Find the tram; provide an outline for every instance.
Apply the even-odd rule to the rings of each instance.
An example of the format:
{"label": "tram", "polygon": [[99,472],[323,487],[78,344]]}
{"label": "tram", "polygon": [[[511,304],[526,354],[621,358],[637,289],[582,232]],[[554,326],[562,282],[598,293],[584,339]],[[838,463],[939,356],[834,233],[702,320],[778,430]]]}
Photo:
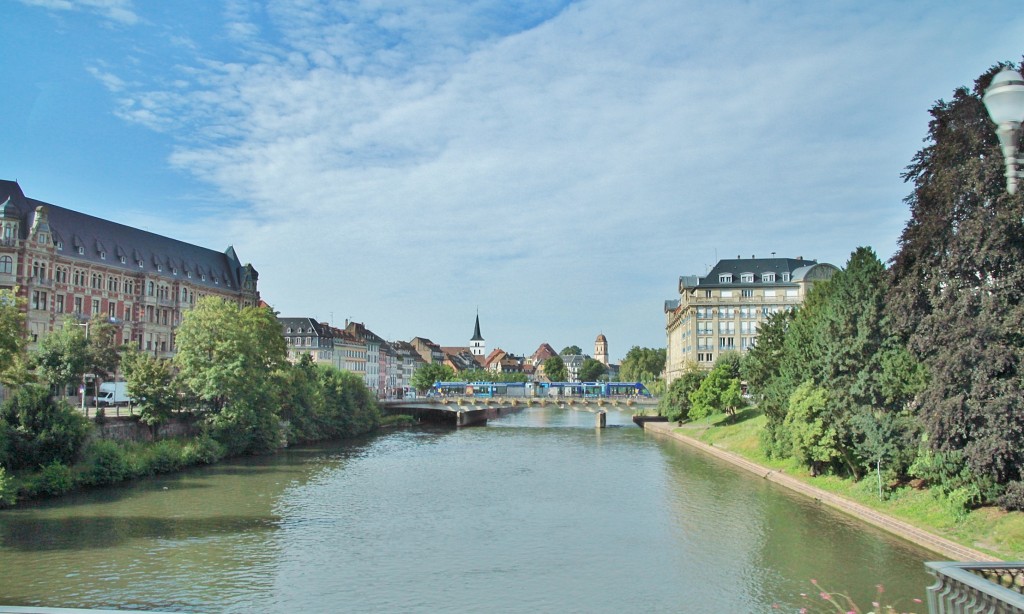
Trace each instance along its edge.
{"label": "tram", "polygon": [[642,382],[477,382],[436,382],[428,393],[428,397],[468,397],[487,398],[500,397],[523,398],[548,397],[605,398],[652,397],[650,392]]}

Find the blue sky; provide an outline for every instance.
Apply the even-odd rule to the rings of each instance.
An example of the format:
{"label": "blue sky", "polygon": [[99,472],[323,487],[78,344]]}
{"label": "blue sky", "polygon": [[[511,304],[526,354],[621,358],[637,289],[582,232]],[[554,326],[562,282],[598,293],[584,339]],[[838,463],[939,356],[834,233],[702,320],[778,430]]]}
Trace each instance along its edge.
{"label": "blue sky", "polygon": [[1001,60],[1018,61],[1024,51],[1024,16],[1018,2],[702,2],[654,0],[532,1],[275,0],[263,1],[4,0],[0,5],[1,178],[17,179],[28,196],[220,250],[231,245],[260,271],[262,296],[284,315],[360,321],[388,339],[430,338],[443,345],[467,345],[477,309],[488,347],[529,354],[542,342],[592,351],[594,337],[604,332],[616,362],[631,346],[664,347],[663,300],[674,298],[679,275],[702,274],[721,257],[801,256],[842,265],[857,246],[871,245],[883,259],[891,258],[908,215],[901,173],[926,136],[929,108]]}

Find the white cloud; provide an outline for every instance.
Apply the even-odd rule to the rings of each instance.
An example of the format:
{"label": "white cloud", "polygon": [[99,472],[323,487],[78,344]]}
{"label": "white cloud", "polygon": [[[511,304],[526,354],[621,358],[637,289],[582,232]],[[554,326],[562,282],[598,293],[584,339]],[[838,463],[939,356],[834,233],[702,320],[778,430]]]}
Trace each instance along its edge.
{"label": "white cloud", "polygon": [[138,16],[134,9],[132,0],[19,0],[24,4],[31,6],[38,6],[52,10],[69,11],[84,11],[96,13],[109,20],[124,25],[133,25],[139,22]]}
{"label": "white cloud", "polygon": [[[841,265],[856,245],[872,244],[884,259],[892,253],[906,213],[899,174],[924,136],[929,105],[1004,57],[976,44],[989,24],[971,8],[918,4],[846,3],[781,8],[767,4],[596,0],[508,13],[501,2],[441,4],[358,2],[293,2],[232,2],[225,11],[224,31],[240,46],[237,57],[202,57],[165,78],[171,86],[129,90],[122,101],[121,116],[179,137],[171,163],[217,187],[229,200],[252,204],[246,213],[232,209],[211,238],[231,236],[241,255],[258,266],[267,300],[292,315],[346,313],[397,336],[423,334],[452,345],[478,305],[496,335],[514,338],[512,351],[532,351],[541,341],[585,346],[599,330],[627,346],[661,344],[661,300],[673,296],[677,275],[699,273],[715,258],[743,254],[817,257]],[[648,306],[624,319],[619,304]],[[533,330],[512,330],[510,322],[533,321]],[[97,77],[122,87],[106,70]]]}

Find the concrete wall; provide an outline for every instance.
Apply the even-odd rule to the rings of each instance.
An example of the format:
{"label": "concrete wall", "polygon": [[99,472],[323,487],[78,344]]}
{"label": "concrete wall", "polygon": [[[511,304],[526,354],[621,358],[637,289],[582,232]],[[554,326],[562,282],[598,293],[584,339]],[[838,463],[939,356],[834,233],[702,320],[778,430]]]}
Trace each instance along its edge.
{"label": "concrete wall", "polygon": [[191,416],[173,416],[170,421],[160,427],[155,438],[150,426],[138,421],[137,417],[107,417],[103,419],[102,424],[96,424],[96,432],[95,437],[120,441],[150,441],[175,437],[197,435],[199,431],[198,424],[195,418]]}

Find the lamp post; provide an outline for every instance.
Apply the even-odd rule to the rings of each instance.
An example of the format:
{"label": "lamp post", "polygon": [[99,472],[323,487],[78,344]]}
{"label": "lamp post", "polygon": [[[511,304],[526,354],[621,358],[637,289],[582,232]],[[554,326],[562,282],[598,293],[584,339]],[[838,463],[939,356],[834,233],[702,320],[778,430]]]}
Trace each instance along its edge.
{"label": "lamp post", "polygon": [[1018,71],[1007,68],[996,74],[983,96],[983,102],[991,118],[997,124],[997,134],[1002,150],[1006,167],[1007,192],[1013,195],[1016,191],[1018,180],[1024,176],[1017,168],[1018,164],[1024,164],[1024,160],[1017,158],[1017,146],[1021,133],[1021,124],[1024,119],[1024,79]]}

